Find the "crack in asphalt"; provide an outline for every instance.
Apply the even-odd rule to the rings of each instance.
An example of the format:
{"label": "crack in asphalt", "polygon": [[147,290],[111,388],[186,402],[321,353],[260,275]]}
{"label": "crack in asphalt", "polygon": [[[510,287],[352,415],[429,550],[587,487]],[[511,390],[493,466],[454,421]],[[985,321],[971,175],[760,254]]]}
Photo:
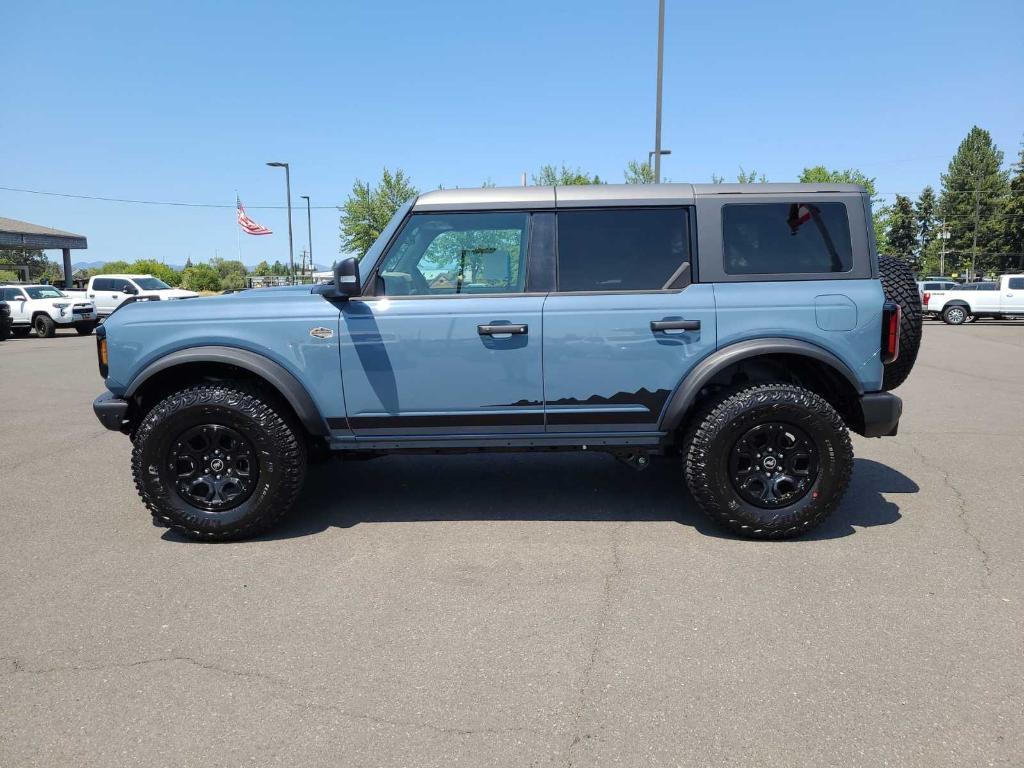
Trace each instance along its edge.
{"label": "crack in asphalt", "polygon": [[572,713],[572,739],[568,748],[566,768],[571,768],[574,764],[574,750],[585,740],[593,737],[593,734],[581,733],[580,726],[586,702],[587,692],[591,684],[591,680],[606,633],[606,629],[614,600],[614,585],[622,576],[621,542],[618,534],[627,525],[625,521],[615,527],[611,535],[611,551],[612,559],[611,566],[604,576],[603,598],[589,657],[582,671],[577,704]]}
{"label": "crack in asphalt", "polygon": [[302,697],[310,694],[288,685],[275,676],[258,672],[234,669],[204,662],[188,656],[165,656],[134,661],[89,665],[67,665],[42,668],[26,668],[14,657],[0,657],[0,662],[9,662],[12,668],[5,673],[36,675],[127,669],[150,665],[180,662],[189,664],[199,669],[240,678],[249,678],[261,680],[289,695],[272,694],[273,698],[287,705],[309,711],[331,711],[348,719],[417,730],[427,730],[447,735],[466,736],[524,733],[551,738],[561,735],[526,727],[502,727],[461,728],[435,725],[430,723],[381,717],[377,715],[354,712],[327,702],[313,701],[303,701]]}
{"label": "crack in asphalt", "polygon": [[992,576],[991,557],[980,538],[975,532],[968,517],[966,497],[952,482],[949,471],[929,460],[915,444],[910,443],[910,448],[925,466],[941,475],[943,483],[955,497],[958,518],[964,531],[974,544],[974,548],[980,556],[983,571],[982,586],[986,589],[991,589],[989,580]]}

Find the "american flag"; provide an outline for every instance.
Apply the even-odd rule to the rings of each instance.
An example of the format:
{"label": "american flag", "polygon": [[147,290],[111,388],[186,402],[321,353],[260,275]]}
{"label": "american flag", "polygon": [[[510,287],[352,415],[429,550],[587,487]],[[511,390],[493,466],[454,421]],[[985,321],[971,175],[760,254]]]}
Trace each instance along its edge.
{"label": "american flag", "polygon": [[238,196],[236,195],[238,223],[247,234],[254,235],[267,235],[272,234],[272,230],[260,225],[247,216],[245,209]]}
{"label": "american flag", "polygon": [[791,234],[796,234],[797,229],[803,224],[812,219],[817,210],[815,206],[804,203],[795,203],[790,206],[787,222],[791,230]]}

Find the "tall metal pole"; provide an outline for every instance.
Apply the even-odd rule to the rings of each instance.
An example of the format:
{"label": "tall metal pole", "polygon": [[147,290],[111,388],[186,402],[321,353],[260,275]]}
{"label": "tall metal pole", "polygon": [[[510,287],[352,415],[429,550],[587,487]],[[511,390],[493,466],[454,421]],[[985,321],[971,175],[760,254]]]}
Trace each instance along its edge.
{"label": "tall metal pole", "polygon": [[284,162],[268,162],[267,165],[273,167],[284,167],[286,175],[287,207],[288,217],[289,251],[290,284],[295,284],[294,256],[293,249],[292,214],[290,187],[290,168],[288,163]]}
{"label": "tall metal pole", "polygon": [[312,270],[313,258],[311,232],[311,216],[310,197],[307,195],[300,196],[306,200],[307,210],[308,245],[309,259]]}
{"label": "tall metal pole", "polygon": [[657,60],[656,124],[654,158],[654,183],[660,183],[661,177],[661,140],[662,106],[663,57],[665,0],[659,0],[658,45]]}
{"label": "tall metal pole", "polygon": [[976,181],[975,186],[974,226],[973,233],[970,278],[973,281],[976,277],[976,267],[977,243],[979,220],[979,196],[978,181]]}

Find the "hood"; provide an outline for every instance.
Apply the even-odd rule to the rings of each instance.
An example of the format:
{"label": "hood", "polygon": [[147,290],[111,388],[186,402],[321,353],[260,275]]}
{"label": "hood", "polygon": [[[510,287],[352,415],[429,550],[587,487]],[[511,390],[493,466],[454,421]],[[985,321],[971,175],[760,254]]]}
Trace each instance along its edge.
{"label": "hood", "polygon": [[200,296],[195,292],[178,288],[171,288],[152,291],[143,291],[142,294],[159,294],[163,299],[176,298],[192,298]]}

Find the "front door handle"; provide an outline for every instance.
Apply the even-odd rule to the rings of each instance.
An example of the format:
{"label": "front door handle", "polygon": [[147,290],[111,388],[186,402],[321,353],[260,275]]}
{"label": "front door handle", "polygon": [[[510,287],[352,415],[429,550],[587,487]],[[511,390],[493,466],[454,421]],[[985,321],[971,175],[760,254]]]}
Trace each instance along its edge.
{"label": "front door handle", "polygon": [[528,333],[528,324],[482,324],[477,326],[479,335],[484,336],[509,335],[522,335]]}
{"label": "front door handle", "polygon": [[650,326],[652,332],[660,332],[676,330],[677,331],[695,331],[700,330],[701,324],[699,320],[661,320],[659,321],[651,321]]}

